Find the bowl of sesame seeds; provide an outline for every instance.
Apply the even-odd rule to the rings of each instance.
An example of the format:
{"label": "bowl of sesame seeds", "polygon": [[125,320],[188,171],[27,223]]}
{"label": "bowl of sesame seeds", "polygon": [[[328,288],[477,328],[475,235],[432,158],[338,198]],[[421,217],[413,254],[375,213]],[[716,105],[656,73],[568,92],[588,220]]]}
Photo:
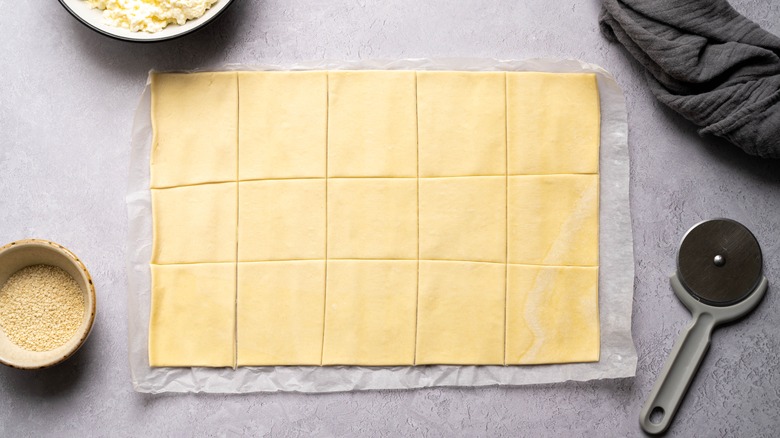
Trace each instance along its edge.
{"label": "bowl of sesame seeds", "polygon": [[42,239],[27,239],[9,243],[0,248],[0,363],[19,369],[38,369],[53,366],[67,359],[83,345],[91,331],[94,320],[96,304],[94,286],[89,272],[78,257],[62,245]]}

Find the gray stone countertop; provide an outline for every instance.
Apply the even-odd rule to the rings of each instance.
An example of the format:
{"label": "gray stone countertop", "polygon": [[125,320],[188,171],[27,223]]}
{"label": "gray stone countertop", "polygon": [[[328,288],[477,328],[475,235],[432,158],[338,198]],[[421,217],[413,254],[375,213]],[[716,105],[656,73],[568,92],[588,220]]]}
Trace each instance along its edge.
{"label": "gray stone countertop", "polygon": [[[685,230],[702,219],[730,216],[750,227],[761,243],[770,284],[780,281],[780,162],[751,158],[722,140],[697,135],[694,127],[655,101],[645,84],[641,70],[619,47],[609,43],[597,31],[598,1],[502,1],[240,0],[205,30],[170,42],[143,45],[116,41],[94,33],[69,16],[56,1],[0,1],[0,243],[34,236],[63,243],[86,261],[96,283],[100,303],[94,330],[86,346],[66,363],[49,370],[31,372],[0,368],[0,436],[333,436],[641,436],[637,414],[679,331],[688,323],[689,315],[672,294],[667,277],[674,269],[677,245]],[[133,392],[128,366],[125,243],[127,228],[125,198],[132,116],[150,69],[210,68],[230,63],[293,62],[298,60],[396,58],[416,57],[577,58],[600,65],[612,72],[625,91],[628,110],[632,208],[636,272],[632,331],[639,358],[636,378],[520,387],[453,388],[325,394],[179,395],[150,396]],[[780,432],[780,301],[772,285],[766,299],[749,318],[716,331],[711,348],[673,424],[670,436],[777,436]],[[772,0],[735,0],[734,7],[772,33],[780,34],[780,4]]]}

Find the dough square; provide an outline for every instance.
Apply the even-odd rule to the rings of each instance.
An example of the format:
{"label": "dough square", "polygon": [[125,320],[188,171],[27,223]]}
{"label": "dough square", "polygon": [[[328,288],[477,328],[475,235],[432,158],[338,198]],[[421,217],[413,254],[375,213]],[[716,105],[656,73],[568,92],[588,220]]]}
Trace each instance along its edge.
{"label": "dough square", "polygon": [[375,177],[415,177],[417,173],[417,137],[416,82],[415,71],[344,71],[328,73],[329,92],[328,101],[328,176],[339,177],[370,176]]}
{"label": "dough square", "polygon": [[325,259],[325,233],[326,223],[325,200],[326,181],[322,179],[303,179],[299,180],[271,180],[244,182],[239,183],[238,261],[292,260],[297,259]]}
{"label": "dough square", "polygon": [[238,263],[237,342],[237,366],[312,365],[320,365],[322,350],[325,289],[325,261],[288,261],[282,262]]}
{"label": "dough square", "polygon": [[234,367],[235,327],[235,273],[236,267],[234,263],[218,263],[214,264],[169,265],[151,265],[151,310],[149,326],[149,356],[150,366],[185,366]]}
{"label": "dough square", "polygon": [[598,173],[600,128],[600,113],[598,88],[595,73],[567,73],[507,72],[508,162],[509,174]]}
{"label": "dough square", "polygon": [[236,181],[237,176],[238,94],[237,75],[233,72],[212,72],[208,73],[177,74],[156,73],[151,76],[153,143],[151,153],[151,187],[158,188],[212,182]]}
{"label": "dough square", "polygon": [[439,261],[420,261],[419,272],[419,297],[416,360],[417,365],[434,364],[473,365],[504,364],[505,281],[506,273],[506,264]]}
{"label": "dough square", "polygon": [[346,179],[328,179],[327,209],[328,213],[327,231],[328,259],[417,259],[417,180],[401,178],[344,178]]}
{"label": "dough square", "polygon": [[508,191],[508,246],[509,264],[571,265],[582,265],[593,266],[598,265],[599,199],[599,175],[545,175],[543,176],[510,176]]}
{"label": "dough square", "polygon": [[419,213],[420,229],[420,258],[432,260],[456,260],[497,262],[504,263],[506,259],[506,177],[428,178],[420,179],[419,195],[420,199]]}
{"label": "dough square", "polygon": [[227,183],[209,184],[152,190],[153,222],[153,236],[152,263],[159,264],[216,262],[234,262],[236,258],[237,183]]}
{"label": "dough square", "polygon": [[600,353],[600,338],[598,296],[598,267],[553,267],[508,265],[507,328],[506,364],[542,364],[598,361]]}
{"label": "dough square", "polygon": [[506,175],[506,119],[505,74],[501,72],[432,72],[421,71],[417,73],[418,79],[419,166],[420,176]]}
{"label": "dough square", "polygon": [[323,359],[323,365],[360,365],[364,366],[413,365],[415,350],[415,318],[417,283],[417,261],[328,261]]}
{"label": "dough square", "polygon": [[238,72],[240,97],[239,116],[239,175],[241,180],[254,179],[319,177],[325,177],[327,129],[327,73],[322,71],[306,72]]}

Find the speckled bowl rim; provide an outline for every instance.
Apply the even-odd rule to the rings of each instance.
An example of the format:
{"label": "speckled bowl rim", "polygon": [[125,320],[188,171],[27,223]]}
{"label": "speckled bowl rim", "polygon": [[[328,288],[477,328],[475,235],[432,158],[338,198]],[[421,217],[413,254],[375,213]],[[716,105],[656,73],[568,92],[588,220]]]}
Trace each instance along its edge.
{"label": "speckled bowl rim", "polygon": [[163,36],[156,38],[136,38],[128,37],[106,31],[95,26],[66,4],[65,0],[59,0],[59,3],[75,18],[85,26],[102,35],[104,35],[116,40],[137,43],[150,43],[173,40],[200,30],[220,16],[236,1],[232,0],[224,0],[227,4],[215,14],[206,18],[202,18],[201,22],[191,28],[172,35]]}
{"label": "speckled bowl rim", "polygon": [[61,363],[69,358],[82,347],[91,333],[93,327],[96,311],[96,297],[94,285],[92,278],[88,270],[82,261],[71,251],[62,245],[48,240],[32,238],[14,241],[0,247],[0,255],[12,248],[24,246],[48,246],[65,256],[74,264],[81,273],[85,280],[87,287],[87,293],[90,298],[91,308],[89,314],[87,329],[81,334],[81,338],[75,346],[64,355],[50,362],[34,366],[27,366],[14,363],[10,363],[0,358],[0,363],[13,368],[25,370],[34,370],[52,367]]}

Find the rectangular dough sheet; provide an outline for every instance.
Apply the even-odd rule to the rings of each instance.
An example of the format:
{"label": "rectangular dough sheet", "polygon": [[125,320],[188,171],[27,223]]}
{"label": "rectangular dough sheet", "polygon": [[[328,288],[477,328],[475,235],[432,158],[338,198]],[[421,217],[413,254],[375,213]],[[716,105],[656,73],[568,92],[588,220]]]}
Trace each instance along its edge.
{"label": "rectangular dough sheet", "polygon": [[242,366],[319,365],[406,366],[440,364],[465,365],[520,365],[599,361],[600,345],[598,302],[599,106],[596,78],[592,73],[413,71],[313,71],[153,74],[152,83],[153,150],[151,160],[154,230],[152,312],[149,328],[149,359],[152,366]]}

